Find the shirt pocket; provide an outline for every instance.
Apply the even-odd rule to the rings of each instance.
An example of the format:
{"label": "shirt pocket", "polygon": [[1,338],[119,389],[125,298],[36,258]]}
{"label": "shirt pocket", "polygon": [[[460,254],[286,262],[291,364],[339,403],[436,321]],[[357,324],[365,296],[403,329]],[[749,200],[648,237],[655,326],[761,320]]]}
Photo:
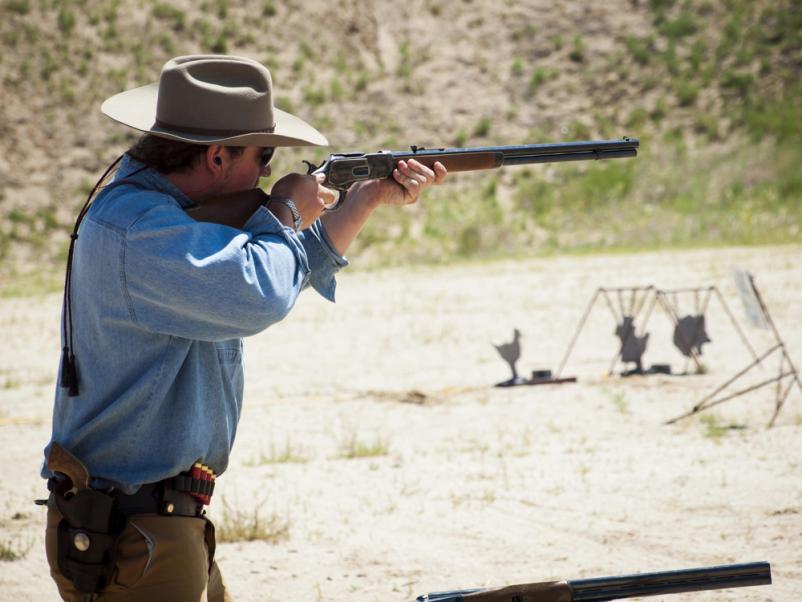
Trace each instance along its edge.
{"label": "shirt pocket", "polygon": [[242,352],[243,346],[242,339],[231,339],[229,340],[216,342],[215,345],[217,352],[218,360],[224,368],[228,365],[232,364],[239,365],[242,361]]}
{"label": "shirt pocket", "polygon": [[231,409],[238,413],[238,407],[243,393],[244,383],[244,378],[242,362],[243,356],[243,346],[242,339],[230,339],[232,340],[220,341],[215,343],[220,370],[222,391],[223,397],[231,404],[237,406],[237,410]]}

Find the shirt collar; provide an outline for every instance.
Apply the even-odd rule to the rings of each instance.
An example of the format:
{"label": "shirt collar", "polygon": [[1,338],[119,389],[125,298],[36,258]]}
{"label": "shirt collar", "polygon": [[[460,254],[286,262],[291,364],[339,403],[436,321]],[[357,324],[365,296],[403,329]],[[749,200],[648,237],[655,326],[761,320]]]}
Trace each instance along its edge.
{"label": "shirt collar", "polygon": [[115,180],[127,179],[135,183],[148,189],[164,193],[174,198],[182,208],[192,207],[196,204],[185,194],[162,174],[154,169],[147,167],[142,163],[125,153],[115,176]]}

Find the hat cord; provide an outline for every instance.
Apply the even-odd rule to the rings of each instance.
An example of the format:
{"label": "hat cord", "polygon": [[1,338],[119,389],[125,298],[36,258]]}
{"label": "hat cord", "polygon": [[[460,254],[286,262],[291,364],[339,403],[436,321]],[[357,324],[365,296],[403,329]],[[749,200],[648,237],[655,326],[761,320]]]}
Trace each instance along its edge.
{"label": "hat cord", "polygon": [[79,395],[78,381],[76,360],[74,354],[71,300],[71,275],[75,244],[78,237],[79,226],[87,212],[96,193],[110,173],[119,163],[124,155],[120,155],[108,167],[92,189],[78,215],[72,232],[70,236],[70,243],[67,258],[64,291],[64,309],[62,313],[62,328],[64,344],[61,361],[62,367],[60,382],[60,387],[68,389],[68,396],[73,397]]}

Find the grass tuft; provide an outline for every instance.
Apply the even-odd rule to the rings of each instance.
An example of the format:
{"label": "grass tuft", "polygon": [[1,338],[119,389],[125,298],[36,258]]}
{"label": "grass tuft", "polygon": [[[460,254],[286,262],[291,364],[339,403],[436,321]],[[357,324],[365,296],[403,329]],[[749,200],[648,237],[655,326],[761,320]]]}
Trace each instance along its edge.
{"label": "grass tuft", "polygon": [[388,455],[390,450],[388,441],[383,437],[379,435],[375,436],[372,441],[364,441],[360,440],[355,432],[353,432],[340,442],[339,451],[339,457],[346,459],[354,459],[384,456]]}
{"label": "grass tuft", "polygon": [[33,540],[25,541],[19,536],[13,538],[0,541],[0,561],[7,562],[12,562],[25,558],[32,548],[34,544]]}
{"label": "grass tuft", "polygon": [[310,458],[301,447],[294,445],[287,437],[283,447],[279,447],[271,442],[269,453],[261,451],[258,457],[247,463],[252,466],[270,464],[280,464],[291,463],[300,464],[308,462]]}
{"label": "grass tuft", "polygon": [[290,530],[290,523],[289,519],[281,517],[275,512],[266,517],[261,512],[264,502],[260,502],[254,508],[242,510],[231,506],[224,497],[221,501],[223,505],[223,517],[215,522],[216,536],[217,542],[264,541],[275,544],[288,538]]}

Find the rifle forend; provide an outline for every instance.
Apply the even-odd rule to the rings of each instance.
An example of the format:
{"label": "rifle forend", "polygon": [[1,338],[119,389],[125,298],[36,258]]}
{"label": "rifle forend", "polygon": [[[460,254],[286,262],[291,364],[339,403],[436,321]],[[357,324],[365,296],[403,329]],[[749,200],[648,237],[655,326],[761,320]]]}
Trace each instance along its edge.
{"label": "rifle forend", "polygon": [[432,593],[418,597],[415,602],[598,602],[629,598],[772,584],[769,562],[754,562],[752,563],[736,564],[609,577],[517,585],[493,589],[471,589]]}

